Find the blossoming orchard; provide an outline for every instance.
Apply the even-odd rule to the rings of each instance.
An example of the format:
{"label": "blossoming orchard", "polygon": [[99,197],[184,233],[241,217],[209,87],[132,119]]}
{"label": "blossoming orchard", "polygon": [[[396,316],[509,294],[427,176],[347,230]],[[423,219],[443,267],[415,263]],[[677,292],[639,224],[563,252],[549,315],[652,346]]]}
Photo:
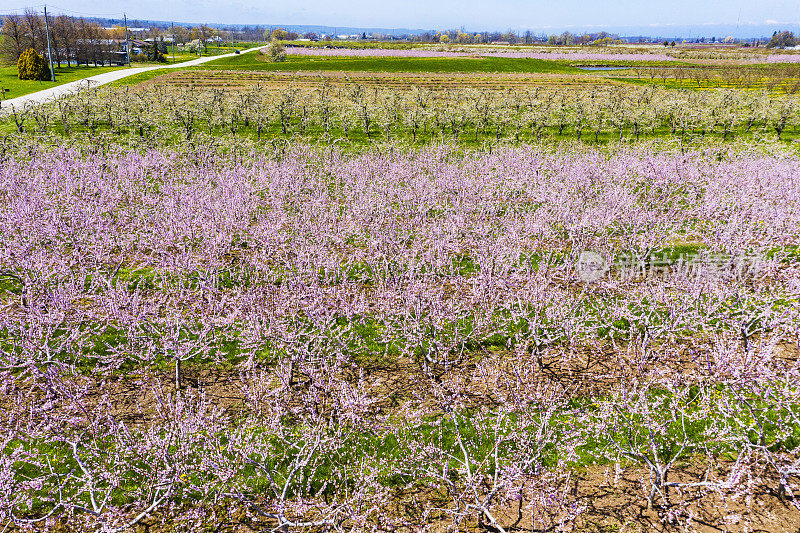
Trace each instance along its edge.
{"label": "blossoming orchard", "polygon": [[[242,82],[234,87],[191,85],[216,73],[193,70],[126,85],[86,90],[37,105],[2,108],[0,156],[0,521],[4,531],[453,531],[641,531],[630,526],[667,531],[797,531],[800,515],[800,157],[797,146],[800,102],[788,86],[677,87],[612,80],[563,88],[548,78],[514,87],[405,86],[317,74]],[[352,57],[453,58],[355,50]],[[642,61],[673,62],[656,49]]]}

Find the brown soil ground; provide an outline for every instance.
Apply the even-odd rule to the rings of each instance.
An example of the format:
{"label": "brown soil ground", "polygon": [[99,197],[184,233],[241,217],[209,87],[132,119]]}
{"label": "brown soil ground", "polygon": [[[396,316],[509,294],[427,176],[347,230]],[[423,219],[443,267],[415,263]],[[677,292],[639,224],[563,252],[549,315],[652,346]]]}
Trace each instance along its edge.
{"label": "brown soil ground", "polygon": [[[692,489],[679,494],[671,489],[670,502],[656,500],[653,507],[648,509],[642,484],[647,478],[647,471],[639,466],[597,465],[575,473],[561,487],[570,504],[582,510],[576,519],[558,527],[559,516],[538,516],[532,525],[530,509],[514,507],[501,510],[496,516],[507,531],[583,531],[595,533],[692,532],[749,532],[800,533],[800,505],[777,498],[776,480],[764,479],[752,497],[747,499]],[[609,380],[621,379],[629,362],[606,347],[600,347],[592,357],[589,352],[568,358],[571,364],[563,365],[554,360],[543,362],[549,373],[546,379],[568,380],[578,384],[573,390],[575,395],[596,394],[609,386]],[[414,363],[394,361],[390,364],[365,365],[375,393],[384,399],[377,408],[390,410],[398,408],[413,392],[425,387],[426,380]],[[236,384],[241,381],[238,371],[187,367],[184,376],[184,385],[188,388],[202,387],[207,395],[232,414],[243,408],[243,398]],[[125,378],[109,386],[125,401],[116,403],[128,424],[145,423],[150,406],[156,401],[138,379],[159,381],[168,395],[174,393],[171,373],[162,373],[139,378]],[[256,522],[243,514],[217,531],[255,532],[269,529],[267,522]],[[448,524],[415,523],[413,509],[406,509],[407,532],[448,532]],[[695,481],[702,477],[702,466],[688,464],[670,474],[670,481]],[[493,401],[490,383],[473,380],[475,400],[485,403]],[[157,516],[147,523],[139,525],[136,532],[159,533],[173,530],[162,526]],[[484,354],[499,368],[507,362],[502,352]],[[798,353],[797,346],[785,346],[786,362],[796,360]],[[468,531],[496,531],[492,527],[478,524],[477,519]],[[461,376],[468,380],[470,363],[466,363]],[[687,362],[674,361],[676,372]],[[297,386],[303,387],[304,376],[298,375]]]}
{"label": "brown soil ground", "polygon": [[290,85],[300,88],[316,88],[324,82],[333,87],[357,84],[367,87],[401,90],[410,90],[414,87],[436,90],[446,90],[472,88],[500,90],[538,86],[583,86],[620,83],[598,76],[555,74],[520,74],[508,73],[488,75],[484,73],[385,73],[363,72],[315,72],[311,71],[287,72],[207,71],[179,71],[163,75],[143,83],[190,88],[223,88],[227,90],[234,90],[249,87],[257,83],[262,85],[265,89],[280,90]]}

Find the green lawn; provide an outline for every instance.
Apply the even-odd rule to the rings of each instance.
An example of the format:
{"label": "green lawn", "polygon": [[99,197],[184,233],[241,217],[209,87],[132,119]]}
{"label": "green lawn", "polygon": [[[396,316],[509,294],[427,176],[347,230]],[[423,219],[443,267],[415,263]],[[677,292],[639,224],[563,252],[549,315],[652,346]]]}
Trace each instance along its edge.
{"label": "green lawn", "polygon": [[[2,98],[3,100],[17,97],[95,75],[127,67],[103,67],[85,66],[59,67],[55,68],[56,82],[19,80],[17,76],[17,66],[0,67],[0,89],[7,89]],[[219,47],[210,46],[204,56],[230,53],[235,49],[247,49],[258,45],[258,43],[238,43],[236,48],[223,46]],[[175,63],[179,63],[197,59],[198,55],[187,52],[180,52],[176,50]],[[163,74],[163,72],[154,71],[143,77],[135,76],[129,82],[126,78],[124,84],[131,84]],[[150,62],[139,63],[133,62],[131,67],[145,67],[159,64]],[[168,64],[173,63],[171,49],[165,56]]]}
{"label": "green lawn", "polygon": [[127,67],[93,67],[89,66],[71,67],[60,67],[55,69],[56,78],[56,82],[46,81],[39,81],[19,80],[17,76],[17,70],[16,66],[10,66],[6,67],[0,67],[0,88],[7,89],[2,99],[13,98],[91,76]]}
{"label": "green lawn", "polygon": [[[215,43],[203,49],[202,57],[221,55],[225,54],[232,53],[236,50],[244,50],[263,45],[266,43],[252,42],[238,42],[230,44],[225,44],[218,46]],[[200,56],[179,45],[175,50],[175,63],[196,59]],[[172,64],[172,47],[167,45],[167,53],[164,54],[168,62]]]}
{"label": "green lawn", "polygon": [[240,70],[287,71],[311,70],[316,71],[408,72],[508,72],[531,73],[587,73],[563,62],[537,59],[484,57],[479,58],[467,57],[440,58],[396,57],[318,57],[290,56],[287,61],[276,63],[265,62],[263,54],[250,53],[209,62],[202,66],[203,70],[217,69]]}

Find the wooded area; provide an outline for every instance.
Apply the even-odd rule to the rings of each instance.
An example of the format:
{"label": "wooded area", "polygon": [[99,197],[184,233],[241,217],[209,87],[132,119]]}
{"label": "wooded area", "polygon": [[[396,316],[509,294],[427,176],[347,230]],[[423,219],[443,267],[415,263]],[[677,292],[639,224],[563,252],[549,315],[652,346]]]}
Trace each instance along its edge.
{"label": "wooded area", "polygon": [[[77,18],[63,15],[53,17],[48,15],[48,21],[54,65],[105,64],[119,59],[120,53],[124,51],[123,42],[125,37],[123,29],[105,29],[95,22],[91,22],[84,18]],[[27,9],[23,15],[9,15],[4,17],[0,45],[0,60],[5,64],[15,64],[24,50],[31,48],[47,57],[47,36],[44,16]]]}

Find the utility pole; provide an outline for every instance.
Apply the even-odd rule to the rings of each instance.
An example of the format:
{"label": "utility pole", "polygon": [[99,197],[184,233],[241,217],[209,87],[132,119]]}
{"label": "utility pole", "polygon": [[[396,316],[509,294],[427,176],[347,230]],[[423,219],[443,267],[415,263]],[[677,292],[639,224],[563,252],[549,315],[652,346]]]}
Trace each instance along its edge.
{"label": "utility pole", "polygon": [[127,21],[126,13],[123,14],[124,18],[125,41],[126,60],[129,67],[131,66],[130,57],[130,46],[128,38],[128,34]]}
{"label": "utility pole", "polygon": [[174,20],[172,23],[172,37],[171,35],[172,41],[172,53],[173,65],[175,62],[175,50],[176,40],[174,30]]}
{"label": "utility pole", "polygon": [[49,28],[47,13],[46,8],[46,4],[44,7],[44,14],[46,27],[46,31],[48,52],[48,57],[51,77],[51,81],[55,83],[55,77],[52,62],[52,54],[50,41]]}

